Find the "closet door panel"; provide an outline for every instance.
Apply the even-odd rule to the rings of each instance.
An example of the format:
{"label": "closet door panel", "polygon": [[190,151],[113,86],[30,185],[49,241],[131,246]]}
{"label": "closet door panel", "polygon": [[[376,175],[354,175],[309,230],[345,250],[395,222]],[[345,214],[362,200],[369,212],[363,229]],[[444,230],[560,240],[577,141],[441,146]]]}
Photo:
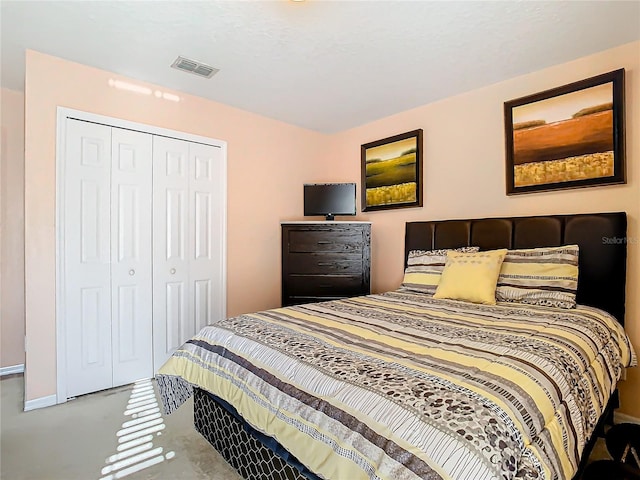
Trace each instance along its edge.
{"label": "closet door panel", "polygon": [[212,303],[212,282],[208,279],[203,280],[196,280],[193,282],[194,292],[194,300],[193,304],[194,308],[194,316],[196,324],[196,329],[199,330],[210,323],[211,323],[213,314]]}
{"label": "closet door panel", "polygon": [[194,330],[193,318],[189,313],[189,299],[191,295],[189,280],[188,230],[189,222],[189,142],[156,136],[153,140],[153,261],[154,266],[153,285],[154,371],[158,370],[171,354],[189,338]]}
{"label": "closet door panel", "polygon": [[181,280],[174,282],[169,281],[165,283],[166,290],[165,301],[166,319],[165,323],[166,327],[166,340],[164,348],[164,352],[172,352],[183,344],[188,338],[185,334],[185,329],[187,329],[188,321],[186,317],[188,312],[185,292],[188,282]]}
{"label": "closet door panel", "polygon": [[191,254],[190,271],[191,287],[194,293],[190,306],[195,323],[196,332],[205,326],[223,318],[224,314],[224,307],[220,298],[223,284],[222,272],[223,261],[222,250],[223,220],[224,190],[223,185],[225,172],[221,149],[214,146],[192,143],[189,150],[191,166],[190,197],[190,225],[189,250]]}
{"label": "closet door panel", "polygon": [[67,396],[71,397],[111,387],[112,381],[110,226],[111,128],[105,126],[68,119],[65,139],[66,151],[64,162],[64,211],[62,276],[65,317]]}
{"label": "closet door panel", "polygon": [[152,285],[152,254],[151,250],[152,228],[152,135],[118,128],[112,128],[111,232],[112,298],[113,386],[118,386],[153,376]]}

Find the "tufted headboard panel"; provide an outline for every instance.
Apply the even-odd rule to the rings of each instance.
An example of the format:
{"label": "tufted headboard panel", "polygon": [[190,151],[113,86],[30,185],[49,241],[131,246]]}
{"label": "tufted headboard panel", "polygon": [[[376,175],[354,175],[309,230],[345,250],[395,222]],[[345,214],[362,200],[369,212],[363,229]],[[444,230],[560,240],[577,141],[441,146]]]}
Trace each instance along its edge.
{"label": "tufted headboard panel", "polygon": [[407,222],[405,237],[405,267],[409,250],[426,250],[472,246],[479,246],[481,250],[504,248],[512,249],[579,244],[579,273],[577,299],[578,303],[603,309],[616,317],[620,323],[624,325],[627,242],[626,232],[627,226],[626,212],[606,213],[456,220]]}

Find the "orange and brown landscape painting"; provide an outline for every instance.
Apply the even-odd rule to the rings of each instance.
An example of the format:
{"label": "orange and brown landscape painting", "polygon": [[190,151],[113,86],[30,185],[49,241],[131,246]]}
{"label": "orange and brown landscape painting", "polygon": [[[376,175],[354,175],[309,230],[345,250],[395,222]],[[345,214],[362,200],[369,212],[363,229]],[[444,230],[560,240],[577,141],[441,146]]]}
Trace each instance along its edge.
{"label": "orange and brown landscape painting", "polygon": [[513,140],[514,186],[519,187],[614,176],[613,125],[613,83],[608,83],[579,91],[513,108]]}

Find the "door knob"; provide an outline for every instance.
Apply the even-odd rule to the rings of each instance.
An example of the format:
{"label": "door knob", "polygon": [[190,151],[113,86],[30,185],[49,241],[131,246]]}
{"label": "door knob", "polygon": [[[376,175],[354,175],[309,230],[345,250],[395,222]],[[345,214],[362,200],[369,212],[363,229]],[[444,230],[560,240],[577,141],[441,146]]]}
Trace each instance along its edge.
{"label": "door knob", "polygon": [[176,269],[175,268],[172,268],[171,267],[170,272],[172,275],[176,273]]}
{"label": "door knob", "polygon": [[131,276],[135,275],[135,271],[134,269],[130,269],[129,271],[129,275]]}

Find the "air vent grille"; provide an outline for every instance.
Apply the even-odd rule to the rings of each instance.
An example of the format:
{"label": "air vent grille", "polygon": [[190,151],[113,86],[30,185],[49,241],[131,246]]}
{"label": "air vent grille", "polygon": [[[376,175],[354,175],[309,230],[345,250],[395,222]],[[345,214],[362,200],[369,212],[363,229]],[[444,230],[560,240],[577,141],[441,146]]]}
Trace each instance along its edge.
{"label": "air vent grille", "polygon": [[190,59],[184,57],[178,56],[177,58],[171,66],[173,68],[207,78],[210,78],[220,70],[206,64]]}
{"label": "air vent grille", "polygon": [[217,70],[211,67],[204,65],[199,65],[194,69],[193,73],[209,78],[213,75],[214,72],[217,72]]}

